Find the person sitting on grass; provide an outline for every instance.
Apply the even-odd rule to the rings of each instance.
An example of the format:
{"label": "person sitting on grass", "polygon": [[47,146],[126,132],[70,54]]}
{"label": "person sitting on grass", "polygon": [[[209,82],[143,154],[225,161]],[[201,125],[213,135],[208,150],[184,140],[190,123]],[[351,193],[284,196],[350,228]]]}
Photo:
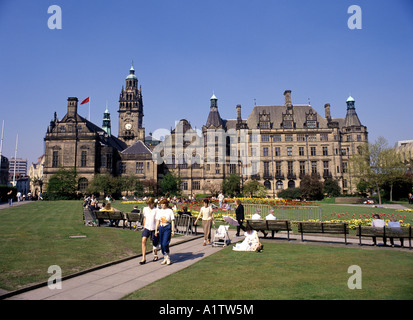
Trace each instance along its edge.
{"label": "person sitting on grass", "polygon": [[257,231],[253,230],[251,226],[247,224],[244,235],[245,235],[245,238],[242,243],[237,243],[233,248],[234,251],[256,251],[257,247],[261,246],[261,244],[259,240]]}

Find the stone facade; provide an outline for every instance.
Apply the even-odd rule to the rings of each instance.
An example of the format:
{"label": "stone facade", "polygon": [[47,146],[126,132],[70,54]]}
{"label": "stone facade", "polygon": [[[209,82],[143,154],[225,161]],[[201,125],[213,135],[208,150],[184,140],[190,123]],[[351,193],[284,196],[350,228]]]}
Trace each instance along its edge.
{"label": "stone facade", "polygon": [[225,178],[233,173],[241,176],[242,184],[251,179],[259,180],[267,189],[268,196],[276,196],[277,192],[286,188],[299,187],[303,174],[314,174],[324,178],[331,177],[339,180],[344,194],[356,189],[356,184],[349,171],[349,157],[358,151],[359,146],[367,142],[368,135],[366,127],[362,125],[355,110],[355,100],[350,96],[347,101],[347,113],[345,118],[332,118],[330,104],[324,105],[325,115],[321,116],[308,104],[293,104],[290,90],[284,91],[284,105],[255,105],[248,118],[243,119],[241,113],[241,105],[236,105],[236,119],[222,119],[219,113],[218,100],[214,93],[210,100],[210,108],[206,122],[202,129],[202,136],[198,136],[187,120],[183,119],[162,143],[145,136],[145,129],[142,124],[143,116],[142,90],[138,86],[138,80],[132,65],[126,80],[126,88],[122,87],[119,102],[119,126],[118,137],[112,136],[110,128],[110,115],[107,109],[104,114],[103,124],[100,128],[77,114],[78,98],[68,98],[67,113],[61,121],[57,119],[56,113],[47,130],[45,141],[46,147],[44,165],[44,182],[61,167],[68,168],[76,167],[79,177],[79,187],[81,192],[96,173],[108,173],[115,176],[134,175],[153,184],[159,184],[166,172],[172,172],[180,177],[182,181],[181,187],[184,195],[207,193],[211,189],[211,185],[219,188]]}

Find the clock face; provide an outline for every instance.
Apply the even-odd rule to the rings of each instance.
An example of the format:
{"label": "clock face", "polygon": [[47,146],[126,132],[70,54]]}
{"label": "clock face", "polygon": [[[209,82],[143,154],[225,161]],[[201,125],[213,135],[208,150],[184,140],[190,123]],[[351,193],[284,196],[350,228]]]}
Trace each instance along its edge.
{"label": "clock face", "polygon": [[133,126],[129,123],[127,123],[126,125],[125,123],[125,128],[126,130],[130,130],[132,127]]}

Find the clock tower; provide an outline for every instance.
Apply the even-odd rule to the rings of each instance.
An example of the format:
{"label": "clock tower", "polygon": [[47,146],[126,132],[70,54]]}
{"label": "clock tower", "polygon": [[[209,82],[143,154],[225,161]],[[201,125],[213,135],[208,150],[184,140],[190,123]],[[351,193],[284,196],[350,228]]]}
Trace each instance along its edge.
{"label": "clock tower", "polygon": [[132,64],[130,69],[130,73],[126,78],[126,88],[122,87],[119,100],[119,131],[118,138],[125,142],[129,146],[140,140],[144,141],[145,137],[145,130],[142,126],[143,118],[143,105],[141,88],[138,89],[138,80],[135,74],[135,71]]}

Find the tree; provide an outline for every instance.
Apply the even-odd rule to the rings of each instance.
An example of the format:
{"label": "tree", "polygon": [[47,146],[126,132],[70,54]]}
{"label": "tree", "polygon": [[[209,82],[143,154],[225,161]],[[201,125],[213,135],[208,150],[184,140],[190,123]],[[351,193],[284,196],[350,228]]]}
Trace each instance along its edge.
{"label": "tree", "polygon": [[168,193],[172,195],[174,195],[179,194],[181,190],[180,185],[181,187],[181,181],[180,177],[176,177],[176,176],[169,172],[163,177],[163,178],[160,185],[161,189],[164,194]]}
{"label": "tree", "polygon": [[337,180],[330,177],[328,178],[326,178],[323,184],[323,189],[324,193],[329,195],[330,196],[335,197],[340,195],[341,193],[341,189]]}
{"label": "tree", "polygon": [[[244,184],[243,189],[243,191],[244,195],[249,194],[251,198],[252,197],[259,192],[260,192],[260,196],[262,196],[262,189],[263,187],[265,192],[264,197],[266,194],[266,190],[264,186],[256,180],[249,180]],[[261,193],[260,191],[261,189]]]}
{"label": "tree", "polygon": [[227,177],[225,177],[223,182],[222,187],[224,193],[229,195],[232,197],[240,193],[240,176],[236,174],[231,174]]}
{"label": "tree", "polygon": [[222,190],[222,184],[218,182],[207,182],[205,183],[204,184],[204,189],[211,193],[212,195],[217,196]]}
{"label": "tree", "polygon": [[403,172],[403,166],[396,152],[388,147],[386,138],[379,137],[374,144],[366,144],[360,147],[358,154],[353,155],[350,159],[350,164],[352,167],[353,174],[360,180],[364,180],[366,184],[374,186],[377,192],[379,200],[379,204],[382,204],[381,193],[382,186],[388,181],[393,189],[393,185]]}
{"label": "tree", "polygon": [[301,196],[306,199],[309,200],[319,200],[323,199],[323,184],[320,180],[319,176],[314,174],[312,175],[304,175],[301,180],[300,186]]}
{"label": "tree", "polygon": [[76,198],[77,184],[77,174],[75,169],[68,169],[60,168],[57,172],[50,177],[47,183],[47,193],[51,195],[53,198],[60,199],[71,199]]}

